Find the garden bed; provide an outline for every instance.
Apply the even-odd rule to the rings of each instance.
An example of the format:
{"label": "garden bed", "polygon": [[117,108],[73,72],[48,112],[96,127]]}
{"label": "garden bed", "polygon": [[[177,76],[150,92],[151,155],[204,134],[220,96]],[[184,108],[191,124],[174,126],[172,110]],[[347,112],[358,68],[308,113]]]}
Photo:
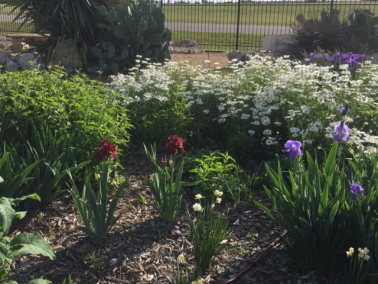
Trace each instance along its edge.
{"label": "garden bed", "polygon": [[[143,156],[135,156],[130,160],[139,161],[125,165],[125,172],[131,177],[124,196],[117,206],[116,214],[122,214],[120,219],[104,241],[91,240],[88,236],[78,231],[77,227],[81,225],[80,218],[73,205],[72,198],[69,194],[64,194],[42,209],[30,212],[25,219],[15,223],[13,235],[27,231],[41,234],[52,246],[57,258],[53,261],[45,258],[33,257],[25,257],[12,267],[13,275],[12,279],[17,280],[21,283],[34,278],[44,278],[60,284],[69,274],[76,283],[172,283],[176,259],[180,254],[184,254],[189,264],[193,263],[192,247],[187,223],[182,212],[177,222],[172,225],[163,222],[155,210],[152,195],[142,178],[151,174],[151,170]],[[233,278],[269,247],[284,230],[276,225],[260,210],[248,203],[243,203],[242,209],[238,212],[233,208],[233,204],[229,203],[216,206],[223,216],[229,220],[232,234],[227,240],[230,248],[217,256],[211,267],[202,278],[205,283],[223,283]],[[275,248],[259,262],[253,265],[241,279],[233,283],[241,284],[246,283],[317,283],[313,274],[300,274],[290,267],[289,263],[282,251],[283,242],[279,242]],[[253,192],[255,199],[269,207],[269,202],[261,189]],[[185,188],[185,196],[189,204],[192,194],[190,188]],[[328,283],[337,283],[333,275]]]}

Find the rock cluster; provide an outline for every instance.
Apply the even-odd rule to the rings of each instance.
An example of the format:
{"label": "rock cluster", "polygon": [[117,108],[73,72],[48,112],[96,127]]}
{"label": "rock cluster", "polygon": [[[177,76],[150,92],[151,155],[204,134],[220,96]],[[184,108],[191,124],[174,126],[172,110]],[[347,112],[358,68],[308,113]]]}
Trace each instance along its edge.
{"label": "rock cluster", "polygon": [[174,53],[187,54],[200,54],[205,52],[205,50],[203,46],[200,46],[193,40],[184,39],[180,41],[175,43],[170,43],[169,50],[169,51],[172,55]]}
{"label": "rock cluster", "polygon": [[45,65],[41,64],[42,62],[41,57],[33,53],[33,52],[17,55],[12,56],[9,52],[4,51],[0,51],[0,65],[4,66],[4,70],[6,71],[27,70],[31,69],[32,68],[32,64],[33,62],[38,65],[43,65],[42,68],[45,68]]}

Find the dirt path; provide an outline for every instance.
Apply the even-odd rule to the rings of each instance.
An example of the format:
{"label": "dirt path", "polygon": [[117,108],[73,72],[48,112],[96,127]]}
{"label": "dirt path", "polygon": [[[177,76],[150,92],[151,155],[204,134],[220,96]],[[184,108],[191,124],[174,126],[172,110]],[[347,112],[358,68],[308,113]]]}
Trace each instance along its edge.
{"label": "dirt path", "polygon": [[184,61],[188,61],[188,64],[196,66],[201,64],[202,68],[214,69],[217,67],[223,68],[228,66],[228,61],[227,54],[226,52],[222,53],[206,52],[207,53],[197,54],[171,54],[171,61],[175,61],[177,62]]}

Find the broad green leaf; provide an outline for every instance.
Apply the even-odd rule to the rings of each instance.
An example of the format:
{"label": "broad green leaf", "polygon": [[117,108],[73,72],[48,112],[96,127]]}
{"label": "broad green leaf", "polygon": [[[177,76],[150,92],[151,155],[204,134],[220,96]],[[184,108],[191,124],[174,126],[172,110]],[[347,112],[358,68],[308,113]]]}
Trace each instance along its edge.
{"label": "broad green leaf", "polygon": [[27,284],[52,284],[54,283],[48,280],[42,279],[33,279],[35,280],[28,281]]}
{"label": "broad green leaf", "polygon": [[47,244],[45,240],[40,235],[28,233],[21,233],[12,239],[10,242],[11,258],[14,259],[18,259],[23,256],[29,254],[39,254],[50,258],[51,259],[55,259],[55,256],[49,244]]}

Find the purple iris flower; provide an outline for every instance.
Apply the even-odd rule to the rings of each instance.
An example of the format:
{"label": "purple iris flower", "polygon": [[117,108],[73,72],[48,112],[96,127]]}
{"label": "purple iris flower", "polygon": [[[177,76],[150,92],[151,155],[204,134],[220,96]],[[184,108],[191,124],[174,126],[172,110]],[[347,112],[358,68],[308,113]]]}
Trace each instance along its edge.
{"label": "purple iris flower", "polygon": [[345,104],[347,105],[341,110],[340,109],[340,113],[342,116],[346,116],[348,114],[349,110],[349,104]]}
{"label": "purple iris flower", "polygon": [[310,65],[312,63],[310,59],[305,59],[303,62],[304,65]]}
{"label": "purple iris flower", "polygon": [[356,200],[358,196],[365,196],[364,190],[360,184],[356,183],[351,185],[351,198],[352,200]]}
{"label": "purple iris flower", "polygon": [[285,145],[286,149],[282,150],[282,152],[288,152],[289,154],[289,158],[291,159],[295,159],[296,156],[302,156],[303,154],[303,153],[300,148],[301,146],[301,142],[297,141],[288,140]]}
{"label": "purple iris flower", "polygon": [[333,137],[333,138],[336,142],[340,142],[343,140],[347,142],[348,142],[349,138],[349,130],[348,126],[343,123],[345,122],[341,122],[340,124],[335,125],[334,130],[335,134]]}

